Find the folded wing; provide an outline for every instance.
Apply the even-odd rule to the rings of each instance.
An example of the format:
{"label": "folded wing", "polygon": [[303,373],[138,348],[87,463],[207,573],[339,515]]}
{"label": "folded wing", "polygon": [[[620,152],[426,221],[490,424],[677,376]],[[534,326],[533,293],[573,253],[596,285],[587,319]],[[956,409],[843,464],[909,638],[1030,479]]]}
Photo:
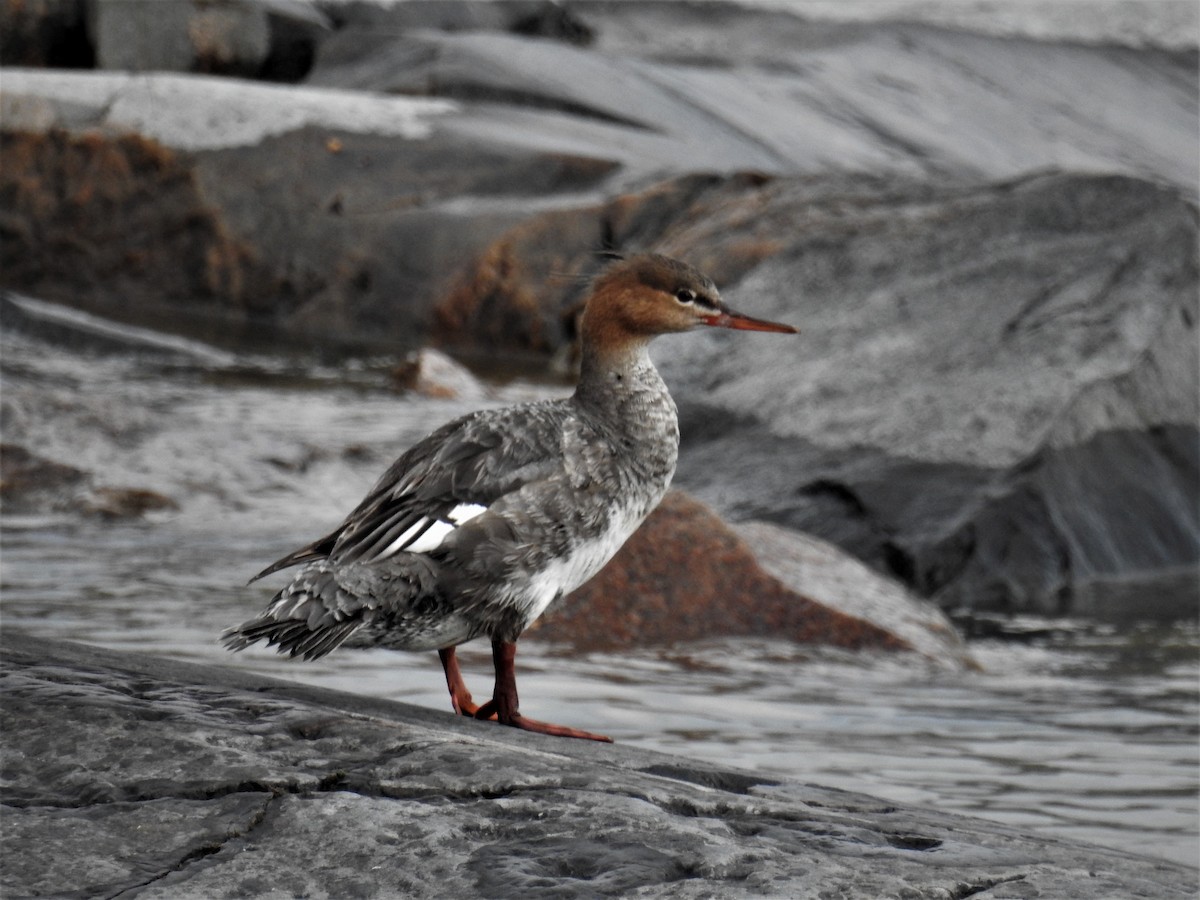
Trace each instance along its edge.
{"label": "folded wing", "polygon": [[[338,564],[366,563],[385,559],[399,552],[434,553],[455,529],[486,512],[497,499],[531,482],[548,478],[562,470],[562,438],[567,416],[562,401],[549,401],[498,410],[480,411],[445,425],[406,452],[388,469],[364,499],[333,532],[275,562],[252,579],[256,580],[283,568],[324,558]],[[516,418],[524,427],[514,427]]]}

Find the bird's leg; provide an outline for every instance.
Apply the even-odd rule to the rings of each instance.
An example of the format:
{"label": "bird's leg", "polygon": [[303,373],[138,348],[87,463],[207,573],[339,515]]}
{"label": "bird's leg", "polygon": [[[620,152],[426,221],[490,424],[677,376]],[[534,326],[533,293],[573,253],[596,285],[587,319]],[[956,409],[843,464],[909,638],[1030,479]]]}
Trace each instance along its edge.
{"label": "bird's leg", "polygon": [[[456,655],[456,647],[438,649],[438,655],[445,673],[447,686],[449,690],[454,711],[460,715],[477,717],[479,708],[473,701],[472,696],[463,679]],[[480,718],[489,718],[487,714]]]}
{"label": "bird's leg", "polygon": [[495,685],[492,699],[478,707],[475,713],[475,718],[489,718],[494,716],[500,723],[537,733],[612,743],[611,738],[572,728],[543,722],[523,716],[519,711],[519,703],[516,685],[515,667],[516,643],[494,640],[492,644],[495,670]]}

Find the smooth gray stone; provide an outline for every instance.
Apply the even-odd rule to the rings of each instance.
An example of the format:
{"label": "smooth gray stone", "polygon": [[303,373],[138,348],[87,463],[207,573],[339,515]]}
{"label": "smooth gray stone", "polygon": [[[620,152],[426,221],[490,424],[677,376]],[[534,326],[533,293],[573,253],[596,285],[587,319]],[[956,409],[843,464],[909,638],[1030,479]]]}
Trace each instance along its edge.
{"label": "smooth gray stone", "polygon": [[[1177,190],[1127,178],[1046,173],[1009,183],[935,191],[865,183],[843,189],[799,180],[763,191],[784,247],[724,293],[734,307],[799,326],[798,340],[746,347],[745,336],[714,332],[656,345],[657,358],[679,404],[683,443],[677,482],[731,519],[768,519],[831,541],[949,608],[1099,615],[1109,618],[1190,618],[1200,609],[1197,566],[1200,561],[1200,369],[1197,212]],[[715,240],[736,241],[724,219],[705,223]]]}
{"label": "smooth gray stone", "polygon": [[181,0],[91,0],[90,30],[98,67],[103,69],[136,71],[230,71],[251,74],[258,70],[266,59],[270,46],[270,31],[267,12],[259,3],[237,1],[214,4]]}
{"label": "smooth gray stone", "polygon": [[0,858],[0,887],[6,896],[233,897],[531,897],[1060,898],[1191,898],[1198,887],[1193,869],[1114,850],[1031,835],[996,824],[628,748],[546,738],[397,703],[275,681],[236,672],[36,639],[7,630],[3,636],[3,815],[5,851]]}
{"label": "smooth gray stone", "polygon": [[317,36],[329,28],[329,20],[318,7],[303,0],[224,0],[218,4],[201,0],[86,0],[88,32],[98,68],[139,72],[154,71],[195,71],[265,77],[275,80],[299,80],[311,65]]}
{"label": "smooth gray stone", "polygon": [[[411,349],[435,329],[440,305],[462,284],[464,270],[505,232],[546,210],[592,206],[666,176],[747,171],[835,178],[846,172],[945,182],[1012,177],[1045,167],[1130,174],[1171,184],[1195,197],[1197,102],[1194,63],[1184,54],[996,38],[921,26],[811,23],[790,15],[725,5],[641,4],[578,6],[598,37],[586,47],[504,33],[529,7],[496,10],[475,4],[355,6],[339,11],[341,26],[322,46],[308,85],[292,87],[171,73],[4,70],[2,128],[45,142],[30,152],[58,171],[95,171],[86,184],[21,179],[32,196],[1,223],[9,232],[5,285],[42,297],[98,308],[226,317],[249,332],[264,321],[328,343],[332,334],[386,339]],[[127,131],[171,149],[150,166],[129,146],[94,167],[74,161],[78,140],[99,131],[111,137]],[[555,240],[595,248],[610,238],[605,222],[580,221]],[[545,320],[536,352],[551,353],[563,337],[559,321]],[[61,198],[111,192],[113,197],[97,212],[63,203]],[[125,254],[130,235],[157,235],[131,263]],[[663,240],[662,232],[644,235],[644,247]],[[178,247],[170,236],[200,232]],[[43,258],[60,240],[69,250]],[[113,270],[129,278],[114,286]]]}
{"label": "smooth gray stone", "polygon": [[537,143],[554,138],[623,162],[633,171],[723,171],[752,168],[773,173],[859,171],[932,176],[1010,177],[1040,167],[1120,172],[1162,178],[1195,192],[1196,100],[1195,56],[1156,49],[997,37],[898,21],[847,23],[812,21],[791,12],[722,3],[564,3],[595,36],[584,48],[552,40],[526,40],[471,21],[462,27],[429,17],[422,5],[405,3],[383,10],[368,4],[348,10],[341,28],[323,44],[310,78],[313,84],[462,99],[471,107],[493,105],[502,114],[484,119],[468,107],[462,123],[495,140],[511,116],[510,140]]}

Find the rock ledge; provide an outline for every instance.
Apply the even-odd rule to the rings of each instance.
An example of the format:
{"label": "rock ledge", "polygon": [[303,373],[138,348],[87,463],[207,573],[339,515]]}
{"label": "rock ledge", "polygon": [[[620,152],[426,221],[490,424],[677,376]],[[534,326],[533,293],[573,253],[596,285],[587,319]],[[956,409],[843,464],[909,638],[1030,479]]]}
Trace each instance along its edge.
{"label": "rock ledge", "polygon": [[1195,870],[1118,851],[1024,834],[1004,826],[619,746],[590,745],[529,735],[397,703],[275,681],[236,672],[36,639],[9,631],[3,635],[4,835],[0,890],[7,896],[69,895],[137,897],[332,896],[492,897],[715,896],[998,898],[1193,897],[1197,887]]}

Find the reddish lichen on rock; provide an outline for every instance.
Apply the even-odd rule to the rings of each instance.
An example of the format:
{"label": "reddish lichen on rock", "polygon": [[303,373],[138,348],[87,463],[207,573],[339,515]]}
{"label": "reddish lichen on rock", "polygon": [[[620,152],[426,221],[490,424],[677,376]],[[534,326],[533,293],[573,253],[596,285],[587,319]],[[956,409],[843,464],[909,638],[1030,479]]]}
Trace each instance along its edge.
{"label": "reddish lichen on rock", "polygon": [[767,636],[850,649],[873,648],[888,650],[909,650],[908,643],[870,622],[840,613],[794,591],[765,572],[756,561],[753,550],[704,505],[681,492],[673,491],[604,569],[528,632],[538,639],[563,642],[585,649],[637,646],[729,636]]}
{"label": "reddish lichen on rock", "polygon": [[764,214],[773,180],[753,173],[730,176],[696,175],[672,179],[592,205],[538,212],[506,231],[477,256],[435,306],[433,337],[443,345],[475,346],[546,355],[556,352],[575,338],[575,324],[586,279],[597,270],[602,250],[634,251],[653,250],[691,261],[721,284],[735,281],[763,260],[783,250],[786,245],[772,231],[779,224]]}
{"label": "reddish lichen on rock", "polygon": [[600,233],[595,209],[546,212],[512,228],[480,254],[434,308],[434,337],[443,344],[476,345],[549,355],[562,344],[565,325],[562,314],[563,299],[577,293],[592,250],[599,245]]}
{"label": "reddish lichen on rock", "polygon": [[118,312],[140,298],[149,303],[203,303],[236,308],[251,305],[264,294],[253,256],[246,246],[231,236],[215,212],[205,202],[189,163],[169,148],[138,135],[92,131],[75,134],[53,128],[45,133],[5,132],[0,137],[5,164],[0,171],[0,204],[6,211],[0,230],[4,237],[0,260],[4,285],[48,298],[78,303],[89,300]]}

